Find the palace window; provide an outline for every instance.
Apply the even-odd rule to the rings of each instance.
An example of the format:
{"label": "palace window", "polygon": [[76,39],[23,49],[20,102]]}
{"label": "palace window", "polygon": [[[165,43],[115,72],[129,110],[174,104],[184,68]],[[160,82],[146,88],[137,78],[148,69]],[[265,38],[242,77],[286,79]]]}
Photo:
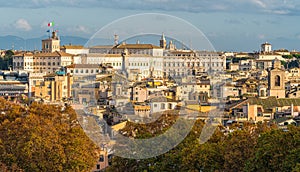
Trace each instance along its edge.
{"label": "palace window", "polygon": [[280,86],[280,77],[281,76],[277,75],[275,77],[275,86]]}

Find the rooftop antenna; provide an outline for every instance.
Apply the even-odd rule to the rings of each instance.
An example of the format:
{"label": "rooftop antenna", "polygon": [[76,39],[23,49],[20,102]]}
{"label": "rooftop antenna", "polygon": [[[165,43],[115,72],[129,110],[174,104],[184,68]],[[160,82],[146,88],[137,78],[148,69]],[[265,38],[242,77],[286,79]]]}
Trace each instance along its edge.
{"label": "rooftop antenna", "polygon": [[114,34],[114,45],[118,45],[119,36],[116,34]]}

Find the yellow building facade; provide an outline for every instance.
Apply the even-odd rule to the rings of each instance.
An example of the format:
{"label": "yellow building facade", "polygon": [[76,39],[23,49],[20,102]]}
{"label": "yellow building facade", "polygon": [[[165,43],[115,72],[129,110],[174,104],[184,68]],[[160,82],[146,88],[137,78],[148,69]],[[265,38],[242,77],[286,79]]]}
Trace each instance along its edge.
{"label": "yellow building facade", "polygon": [[51,74],[44,76],[44,81],[38,81],[36,84],[34,95],[36,97],[38,97],[48,101],[53,102],[61,101],[64,99],[70,98],[72,97],[71,92],[71,90],[73,82],[73,77],[70,75],[64,75]]}

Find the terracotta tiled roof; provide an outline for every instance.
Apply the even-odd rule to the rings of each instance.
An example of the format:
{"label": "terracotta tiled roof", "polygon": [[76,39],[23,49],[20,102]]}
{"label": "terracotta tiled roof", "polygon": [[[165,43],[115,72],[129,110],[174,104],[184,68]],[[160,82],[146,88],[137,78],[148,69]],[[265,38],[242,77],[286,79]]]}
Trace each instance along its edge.
{"label": "terracotta tiled roof", "polygon": [[[96,53],[91,53],[86,56],[88,57],[120,57],[120,58],[122,57],[121,54],[104,54],[100,53],[102,54]],[[149,57],[156,58],[152,56],[147,54],[130,54],[126,56],[129,57]]]}
{"label": "terracotta tiled roof", "polygon": [[275,52],[290,52],[286,49],[277,49],[279,50],[275,50]]}
{"label": "terracotta tiled roof", "polygon": [[60,55],[58,53],[54,52],[52,53],[37,53],[33,55],[36,57],[57,57]]}
{"label": "terracotta tiled roof", "polygon": [[99,68],[99,65],[97,64],[74,64],[67,66],[67,68]]}
{"label": "terracotta tiled roof", "polygon": [[300,54],[300,52],[289,52],[292,54]]}
{"label": "terracotta tiled roof", "polygon": [[73,55],[68,53],[55,51],[56,52],[48,53],[37,53],[33,55],[36,57],[54,57],[69,56],[73,56]]}
{"label": "terracotta tiled roof", "polygon": [[176,50],[174,51],[170,51],[170,54],[195,54],[195,52],[191,51],[184,51]]}
{"label": "terracotta tiled roof", "polygon": [[13,56],[33,56],[33,53],[29,52],[24,52],[16,54]]}
{"label": "terracotta tiled roof", "polygon": [[91,53],[86,56],[88,57],[121,57],[121,54],[110,54],[96,53]]}
{"label": "terracotta tiled roof", "polygon": [[258,55],[265,55],[263,56],[268,55],[277,55],[281,56],[281,54],[274,52],[263,52]]}
{"label": "terracotta tiled roof", "polygon": [[60,51],[58,52],[59,51],[55,51],[61,56],[74,56],[71,54]]}
{"label": "terracotta tiled roof", "polygon": [[98,45],[96,46],[90,47],[90,49],[104,48],[111,48],[115,47],[112,45]]}
{"label": "terracotta tiled roof", "polygon": [[50,73],[44,76],[42,77],[55,77],[56,75],[56,73]]}
{"label": "terracotta tiled roof", "polygon": [[116,45],[116,46],[112,48],[117,49],[126,49],[124,48],[131,49],[161,49],[161,47],[155,45],[149,44],[118,44],[120,45]]}
{"label": "terracotta tiled roof", "polygon": [[65,45],[61,46],[61,49],[81,49],[85,48],[81,45]]}
{"label": "terracotta tiled roof", "polygon": [[147,100],[150,102],[176,102],[178,101],[169,98],[163,97],[155,97]]}
{"label": "terracotta tiled roof", "polygon": [[251,55],[249,53],[245,52],[239,52],[241,53],[237,53],[236,56],[247,55]]}

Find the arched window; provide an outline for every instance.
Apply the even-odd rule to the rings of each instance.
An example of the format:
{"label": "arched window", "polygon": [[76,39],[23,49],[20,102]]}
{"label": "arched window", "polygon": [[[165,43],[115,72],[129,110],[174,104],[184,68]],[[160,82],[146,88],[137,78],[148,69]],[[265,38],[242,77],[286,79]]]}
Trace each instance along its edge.
{"label": "arched window", "polygon": [[261,89],[260,96],[265,97],[265,92],[266,91],[262,90]]}
{"label": "arched window", "polygon": [[279,75],[276,75],[275,78],[275,86],[280,86],[280,79],[281,79]]}

